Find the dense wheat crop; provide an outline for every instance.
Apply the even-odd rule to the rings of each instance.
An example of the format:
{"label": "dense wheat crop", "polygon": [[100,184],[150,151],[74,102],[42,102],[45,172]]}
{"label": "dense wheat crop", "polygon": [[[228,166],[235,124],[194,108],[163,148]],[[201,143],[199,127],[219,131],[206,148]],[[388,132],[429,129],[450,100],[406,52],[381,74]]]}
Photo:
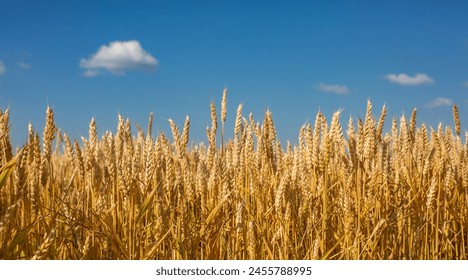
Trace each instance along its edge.
{"label": "dense wheat crop", "polygon": [[172,135],[152,135],[152,114],[146,130],[133,135],[130,122],[119,116],[116,133],[105,132],[99,137],[95,120],[90,121],[88,138],[73,140],[55,126],[53,110],[47,108],[45,129],[40,135],[30,124],[28,142],[13,151],[9,136],[9,111],[1,112],[0,120],[0,259],[468,259],[468,155],[467,134],[460,136],[460,124],[457,106],[453,108],[455,129],[439,125],[436,129],[416,124],[416,109],[408,120],[404,115],[391,121],[391,131],[383,132],[386,110],[385,105],[377,118],[373,116],[372,104],[368,101],[365,119],[350,119],[346,129],[340,126],[340,110],[328,120],[319,111],[314,123],[304,125],[298,133],[298,145],[281,144],[277,138],[272,113],[268,111],[260,123],[251,116],[243,117],[242,104],[238,107],[232,139],[225,139],[226,94],[225,90],[220,112],[211,104],[212,125],[206,129],[207,145],[189,143],[189,117],[181,129],[169,119]]}

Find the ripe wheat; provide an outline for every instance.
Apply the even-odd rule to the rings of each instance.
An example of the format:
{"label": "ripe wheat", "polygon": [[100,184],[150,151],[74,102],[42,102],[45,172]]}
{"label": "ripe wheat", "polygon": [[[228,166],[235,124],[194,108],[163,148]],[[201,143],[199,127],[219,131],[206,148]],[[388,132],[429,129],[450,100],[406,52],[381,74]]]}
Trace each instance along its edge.
{"label": "ripe wheat", "polygon": [[53,110],[47,107],[46,122],[41,143],[38,132],[30,124],[27,144],[13,152],[9,132],[9,111],[0,112],[0,259],[468,259],[468,132],[462,140],[458,106],[453,106],[454,128],[440,126],[434,129],[416,125],[416,109],[412,112],[409,124],[404,116],[392,119],[391,131],[385,133],[383,129],[387,111],[384,105],[378,119],[373,116],[371,102],[367,102],[367,111],[364,121],[350,118],[345,135],[340,123],[341,111],[336,111],[329,123],[321,111],[317,114],[314,124],[304,124],[298,135],[298,146],[293,146],[288,142],[284,149],[277,137],[272,113],[267,111],[262,122],[242,115],[242,103],[236,111],[233,140],[224,139],[227,91],[224,89],[220,111],[221,133],[217,133],[218,121],[215,103],[210,104],[211,126],[206,129],[208,144],[189,144],[190,118],[186,118],[181,134],[176,122],[169,120],[172,135],[152,135],[153,114],[150,115],[146,132],[139,129],[137,135],[132,135],[130,121],[118,116],[116,135],[106,131],[100,138],[95,120],[90,120],[89,135],[78,142],[56,128]]}

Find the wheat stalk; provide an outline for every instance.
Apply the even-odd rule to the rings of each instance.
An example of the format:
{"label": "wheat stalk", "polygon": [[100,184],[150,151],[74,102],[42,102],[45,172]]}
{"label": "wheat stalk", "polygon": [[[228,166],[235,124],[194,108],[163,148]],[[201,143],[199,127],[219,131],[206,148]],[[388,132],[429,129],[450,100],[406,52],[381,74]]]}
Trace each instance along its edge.
{"label": "wheat stalk", "polygon": [[454,104],[452,108],[453,112],[453,116],[454,120],[456,134],[459,136],[460,136],[460,120],[458,110],[458,108],[456,104]]}

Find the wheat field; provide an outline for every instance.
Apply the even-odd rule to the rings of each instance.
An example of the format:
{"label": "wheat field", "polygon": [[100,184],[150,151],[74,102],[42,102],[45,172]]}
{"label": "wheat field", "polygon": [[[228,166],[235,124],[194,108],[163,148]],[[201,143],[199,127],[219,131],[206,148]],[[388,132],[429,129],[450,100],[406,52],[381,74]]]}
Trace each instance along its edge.
{"label": "wheat field", "polygon": [[371,101],[367,103],[365,120],[350,118],[347,128],[341,128],[339,110],[329,120],[319,111],[313,123],[303,125],[298,134],[298,144],[282,143],[277,139],[272,113],[267,110],[262,121],[258,123],[252,115],[244,116],[240,104],[236,112],[232,139],[225,139],[226,103],[227,93],[225,89],[219,111],[211,102],[211,126],[206,129],[207,144],[189,142],[190,121],[187,117],[181,129],[170,119],[171,135],[153,135],[151,114],[147,129],[133,134],[130,121],[119,116],[116,133],[106,132],[99,137],[95,119],[90,121],[88,138],[72,140],[55,125],[53,109],[47,107],[45,128],[41,134],[30,125],[27,143],[13,151],[9,134],[9,110],[0,113],[0,259],[184,259],[240,259],[294,260],[311,259],[385,260],[394,259],[468,259],[468,133],[461,135],[457,105],[453,106],[454,126],[432,128],[416,124],[416,109],[410,116],[391,119],[391,131],[383,132],[386,115],[386,106],[374,117]]}

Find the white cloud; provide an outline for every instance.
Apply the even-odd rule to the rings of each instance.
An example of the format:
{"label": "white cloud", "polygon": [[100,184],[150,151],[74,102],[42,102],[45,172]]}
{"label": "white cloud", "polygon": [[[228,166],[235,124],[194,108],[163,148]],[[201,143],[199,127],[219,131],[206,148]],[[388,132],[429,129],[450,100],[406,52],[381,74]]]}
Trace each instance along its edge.
{"label": "white cloud", "polygon": [[426,107],[431,109],[433,108],[445,106],[450,106],[454,103],[453,102],[451,99],[439,97],[431,101],[425,105]]}
{"label": "white cloud", "polygon": [[348,87],[340,85],[330,85],[323,83],[321,83],[317,85],[316,88],[322,91],[332,93],[343,95],[349,93],[349,91]]}
{"label": "white cloud", "polygon": [[25,69],[31,69],[31,65],[27,63],[23,62],[18,62],[17,65],[22,68]]}
{"label": "white cloud", "polygon": [[100,72],[96,70],[86,70],[83,74],[84,76],[89,77],[95,77],[101,74],[100,73]]}
{"label": "white cloud", "polygon": [[385,79],[389,80],[391,82],[396,83],[402,85],[407,85],[411,86],[425,84],[429,84],[434,83],[434,80],[425,74],[421,73],[417,73],[414,77],[409,76],[406,74],[389,74],[385,76]]}
{"label": "white cloud", "polygon": [[4,63],[2,63],[4,62],[0,60],[0,75],[3,75],[6,71],[6,67]]}
{"label": "white cloud", "polygon": [[462,86],[467,87],[468,87],[468,81],[465,81],[462,85]]}
{"label": "white cloud", "polygon": [[93,77],[101,74],[101,69],[106,70],[115,75],[124,75],[126,71],[142,71],[147,72],[155,70],[159,62],[149,53],[143,49],[138,41],[134,40],[130,41],[116,41],[112,42],[108,45],[101,46],[97,52],[89,58],[80,60],[80,67],[87,70],[83,74],[88,77]]}

